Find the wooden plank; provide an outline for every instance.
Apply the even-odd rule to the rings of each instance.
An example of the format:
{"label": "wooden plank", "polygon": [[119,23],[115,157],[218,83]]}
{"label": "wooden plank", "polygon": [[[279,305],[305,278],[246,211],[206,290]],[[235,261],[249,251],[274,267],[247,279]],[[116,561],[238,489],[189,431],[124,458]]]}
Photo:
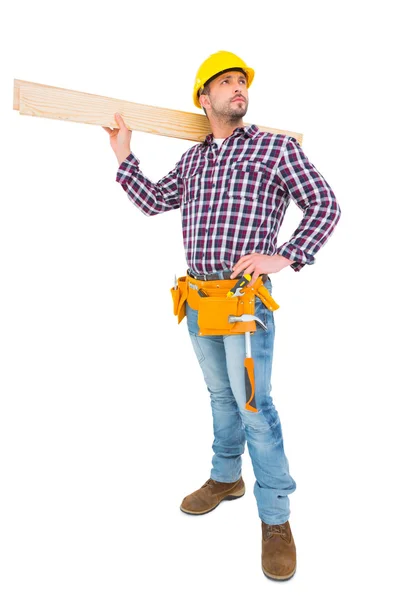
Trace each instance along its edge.
{"label": "wooden plank", "polygon": [[[210,133],[208,118],[204,115],[145,105],[123,100],[30,82],[14,79],[14,88],[13,109],[19,110],[20,114],[95,125],[100,125],[114,128],[118,126],[114,119],[114,113],[119,112],[123,117],[126,124],[129,129],[148,133],[200,142]],[[302,144],[303,134],[262,126],[258,126],[261,131],[293,136]]]}

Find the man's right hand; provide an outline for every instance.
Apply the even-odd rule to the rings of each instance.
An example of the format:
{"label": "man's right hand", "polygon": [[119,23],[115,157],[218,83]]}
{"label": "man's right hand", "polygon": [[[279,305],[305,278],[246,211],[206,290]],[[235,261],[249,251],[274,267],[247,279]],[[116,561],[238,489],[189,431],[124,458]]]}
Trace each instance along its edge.
{"label": "man's right hand", "polygon": [[109,134],[111,147],[116,155],[119,165],[123,162],[131,152],[130,146],[131,136],[132,132],[127,128],[121,116],[117,113],[115,113],[115,119],[119,127],[114,129],[102,126],[105,131]]}

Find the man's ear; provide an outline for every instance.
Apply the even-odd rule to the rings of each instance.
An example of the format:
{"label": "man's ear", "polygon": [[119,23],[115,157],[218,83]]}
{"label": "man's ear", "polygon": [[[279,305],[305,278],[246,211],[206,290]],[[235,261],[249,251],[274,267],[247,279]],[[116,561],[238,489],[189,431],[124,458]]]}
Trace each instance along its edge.
{"label": "man's ear", "polygon": [[205,110],[211,106],[209,98],[207,94],[200,94],[199,97],[199,102],[203,109],[204,110]]}

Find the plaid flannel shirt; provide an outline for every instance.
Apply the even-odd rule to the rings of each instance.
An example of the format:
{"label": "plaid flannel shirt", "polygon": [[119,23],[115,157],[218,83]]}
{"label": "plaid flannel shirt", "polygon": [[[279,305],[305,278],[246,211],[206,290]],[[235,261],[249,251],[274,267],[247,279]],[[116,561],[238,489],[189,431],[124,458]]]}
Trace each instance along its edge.
{"label": "plaid flannel shirt", "polygon": [[[185,152],[172,171],[154,184],[140,171],[138,159],[131,153],[119,166],[116,179],[127,193],[129,198],[144,214],[149,216],[180,208],[185,252],[189,268],[196,273],[201,274],[222,270],[231,270],[240,257],[250,253],[279,254],[294,261],[290,266],[296,271],[315,262],[315,253],[325,244],[339,220],[341,211],[331,188],[307,157],[295,137],[261,132],[255,124],[236,129],[223,143],[219,150],[210,133],[203,143],[195,145]],[[291,198],[304,214],[299,225],[287,242],[277,248],[277,236]]]}

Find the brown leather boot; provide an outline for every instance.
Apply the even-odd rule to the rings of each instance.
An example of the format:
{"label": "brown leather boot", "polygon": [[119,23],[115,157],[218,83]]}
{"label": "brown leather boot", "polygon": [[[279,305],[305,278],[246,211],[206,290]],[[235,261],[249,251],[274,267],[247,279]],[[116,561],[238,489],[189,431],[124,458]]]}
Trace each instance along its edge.
{"label": "brown leather boot", "polygon": [[265,575],[270,578],[276,580],[286,580],[292,577],[296,570],[296,548],[288,520],[285,523],[277,525],[270,525],[262,522],[262,569]]}
{"label": "brown leather boot", "polygon": [[199,489],[184,498],[180,507],[183,512],[195,515],[201,515],[209,512],[216,508],[222,500],[234,500],[244,495],[245,491],[244,479],[240,478],[237,482],[229,483],[223,483],[210,479]]}

